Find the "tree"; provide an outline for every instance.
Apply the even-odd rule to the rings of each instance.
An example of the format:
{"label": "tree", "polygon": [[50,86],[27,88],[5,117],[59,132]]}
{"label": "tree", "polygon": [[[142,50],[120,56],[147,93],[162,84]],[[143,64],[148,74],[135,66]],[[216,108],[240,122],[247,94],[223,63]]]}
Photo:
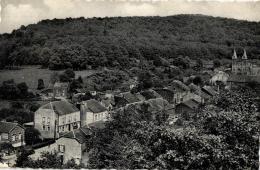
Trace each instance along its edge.
{"label": "tree", "polygon": [[[20,154],[19,153],[16,162],[16,167],[27,168],[44,168],[42,169],[49,168],[55,169],[72,168],[79,169],[83,167],[83,165],[77,165],[74,160],[70,160],[63,165],[63,161],[60,156],[57,152],[42,152],[40,158],[36,160],[33,160],[27,156],[32,153],[29,151],[23,149]],[[22,157],[23,155],[24,157],[24,158]]]}
{"label": "tree", "polygon": [[152,87],[153,85],[151,74],[149,71],[141,71],[138,76],[138,79],[139,85],[138,85],[140,89],[147,89]]}
{"label": "tree", "polygon": [[40,90],[44,89],[45,88],[43,79],[38,79],[38,85],[37,89]]}
{"label": "tree", "polygon": [[[219,102],[226,95],[224,102],[231,103],[227,106],[220,105],[214,98],[210,107],[202,108],[190,116],[189,119],[184,119],[182,114],[178,118],[181,128],[176,127],[167,123],[167,117],[159,113],[155,116],[145,107],[137,107],[143,111],[138,111],[133,107],[112,113],[112,120],[106,123],[106,128],[102,129],[96,129],[87,145],[90,150],[89,159],[89,168],[114,168],[129,169],[133,168],[140,169],[227,169],[257,169],[258,161],[258,152],[259,118],[258,114],[253,108],[253,101],[248,99],[248,91],[244,89],[243,91],[231,92],[241,97],[233,96],[233,99],[226,91],[217,96]],[[234,108],[237,99],[241,105],[239,108]],[[161,121],[157,122],[158,115]]]}
{"label": "tree", "polygon": [[184,69],[186,69],[190,67],[190,62],[188,58],[189,57],[178,56],[177,58],[173,59],[173,63],[175,66],[182,67]]}
{"label": "tree", "polygon": [[217,68],[221,66],[221,62],[219,60],[215,59],[213,62],[214,68]]}
{"label": "tree", "polygon": [[69,78],[73,79],[71,78],[75,78],[75,71],[74,73],[73,69],[69,68],[70,69],[66,69],[64,72],[64,74],[66,74]]}
{"label": "tree", "polygon": [[26,128],[25,133],[25,143],[28,145],[32,145],[38,142],[40,140],[39,136],[40,138],[40,133],[37,129],[33,128]]}
{"label": "tree", "polygon": [[83,84],[83,80],[81,76],[78,77],[78,82],[82,84]]}
{"label": "tree", "polygon": [[63,73],[59,75],[59,80],[62,82],[69,82],[71,80],[69,76],[66,74]]}
{"label": "tree", "polygon": [[50,76],[50,83],[52,84],[56,84],[54,83],[59,81],[59,76],[58,72],[53,72]]}
{"label": "tree", "polygon": [[203,63],[201,59],[197,59],[199,60],[196,60],[196,66],[199,71],[202,67],[203,69]]}
{"label": "tree", "polygon": [[203,81],[202,83],[202,78],[200,76],[196,76],[193,80],[193,83],[196,85],[202,85]]}
{"label": "tree", "polygon": [[11,103],[11,108],[18,109],[23,109],[24,107],[24,103],[23,102],[15,101]]}
{"label": "tree", "polygon": [[30,166],[32,161],[30,157],[29,159],[29,155],[33,153],[35,151],[31,150],[26,150],[25,148],[21,148],[20,152],[17,152],[17,157],[15,167],[25,168],[30,167],[34,167],[34,165]]}
{"label": "tree", "polygon": [[17,87],[20,91],[22,96],[26,96],[28,93],[28,87],[26,83],[24,82],[17,84]]}
{"label": "tree", "polygon": [[5,142],[4,142],[0,144],[0,151],[2,152],[6,151],[8,153],[12,152],[13,150],[14,152],[14,146],[13,148],[12,144]]}
{"label": "tree", "polygon": [[19,94],[20,96],[20,91],[17,87],[13,79],[10,80],[4,81],[3,80],[2,86],[0,88],[1,93],[0,94],[2,98],[7,99],[14,99],[18,98]]}

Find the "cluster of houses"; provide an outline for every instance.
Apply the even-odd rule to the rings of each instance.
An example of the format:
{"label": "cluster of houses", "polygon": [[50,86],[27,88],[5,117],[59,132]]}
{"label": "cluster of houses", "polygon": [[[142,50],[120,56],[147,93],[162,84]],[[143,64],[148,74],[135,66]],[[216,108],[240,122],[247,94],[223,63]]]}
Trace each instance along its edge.
{"label": "cluster of houses", "polygon": [[[176,114],[193,111],[198,108],[200,104],[205,102],[216,94],[212,87],[206,86],[202,88],[199,87],[194,84],[186,85],[182,82],[178,80],[174,80],[170,86],[163,88],[149,89],[137,93],[127,92],[118,93],[108,92],[104,93],[98,92],[90,92],[89,100],[76,101],[78,94],[75,94],[73,103],[67,99],[67,86],[64,85],[60,86],[56,85],[52,93],[47,94],[53,97],[53,95],[60,100],[53,100],[43,105],[35,111],[34,118],[34,122],[25,124],[29,126],[33,124],[33,127],[39,131],[43,140],[51,140],[55,141],[34,150],[34,154],[29,156],[33,159],[39,159],[42,152],[58,152],[64,161],[64,163],[71,159],[74,159],[76,163],[80,163],[87,164],[88,154],[86,147],[86,141],[90,138],[93,127],[104,128],[104,122],[109,121],[112,113],[116,111],[132,111],[137,112],[141,111],[142,105],[146,104],[149,113],[155,113],[164,111],[168,113],[172,122],[176,118]],[[16,123],[6,122],[1,122],[0,125],[0,141],[8,141],[15,147],[19,147],[25,145],[24,136],[25,127]],[[82,90],[78,93],[82,94]]]}
{"label": "cluster of houses", "polygon": [[[145,104],[149,113],[154,113],[167,112],[169,115],[169,123],[174,123],[180,114],[191,113],[197,110],[202,104],[206,104],[214,96],[218,93],[216,82],[222,82],[227,85],[231,81],[230,77],[234,75],[243,75],[256,77],[260,74],[259,70],[254,66],[248,63],[245,51],[241,61],[237,61],[236,51],[234,53],[231,74],[221,71],[214,75],[210,81],[212,85],[208,85],[201,87],[192,83],[188,84],[178,80],[174,80],[166,87],[149,89],[134,93],[130,91],[124,92],[114,92],[110,91],[104,92],[88,91],[85,89],[77,89],[73,96],[69,96],[68,90],[69,86],[68,83],[55,83],[53,87],[42,90],[40,93],[43,99],[58,99],[52,100],[41,106],[34,114],[34,122],[26,124],[32,126],[40,132],[42,139],[54,141],[34,149],[34,154],[29,156],[33,159],[39,159],[42,152],[58,152],[64,163],[73,158],[77,164],[88,164],[88,155],[86,143],[92,134],[92,128],[105,128],[104,122],[111,120],[111,115],[115,112],[138,112],[142,111],[142,105]],[[5,142],[10,143],[13,147],[18,148],[25,145],[24,139],[25,127],[13,122],[6,122],[2,121],[0,124],[0,142]],[[136,84],[136,80],[135,83],[130,85],[131,90]]]}

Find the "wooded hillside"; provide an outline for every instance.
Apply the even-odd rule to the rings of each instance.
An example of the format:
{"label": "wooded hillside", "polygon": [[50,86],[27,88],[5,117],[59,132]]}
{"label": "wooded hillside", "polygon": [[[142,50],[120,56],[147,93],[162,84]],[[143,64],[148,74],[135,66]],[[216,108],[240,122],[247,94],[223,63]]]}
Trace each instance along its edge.
{"label": "wooded hillside", "polygon": [[27,26],[23,26],[19,29],[14,31],[10,34],[4,34],[0,35],[0,68],[9,65],[36,64],[40,64],[51,69],[61,69],[69,67],[76,69],[85,69],[90,66],[95,67],[99,66],[116,67],[120,67],[124,68],[138,66],[140,61],[146,61],[150,60],[161,63],[165,60],[171,62],[170,58],[176,58],[180,56],[186,57],[187,56],[191,59],[213,59],[230,58],[234,47],[238,49],[238,53],[242,53],[242,49],[246,48],[248,52],[249,58],[256,58],[260,59],[260,23],[235,20],[234,19],[218,18],[200,15],[175,15],[177,16],[159,17],[125,17],[103,18],[96,18],[86,19],[82,17],[74,19],[70,18],[62,19],[44,20],[38,23]]}

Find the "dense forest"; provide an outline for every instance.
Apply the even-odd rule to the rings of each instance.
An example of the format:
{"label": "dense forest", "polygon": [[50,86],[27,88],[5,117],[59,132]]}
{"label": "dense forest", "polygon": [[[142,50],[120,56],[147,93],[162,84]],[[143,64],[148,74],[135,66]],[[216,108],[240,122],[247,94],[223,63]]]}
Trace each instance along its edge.
{"label": "dense forest", "polygon": [[224,18],[217,18],[200,15],[175,15],[177,16],[159,17],[124,17],[102,18],[94,18],[86,19],[82,17],[73,19],[71,18],[62,19],[44,20],[36,24],[32,24],[13,31],[11,34],[4,34],[0,35],[0,68],[10,65],[39,64],[47,68],[54,69],[62,69],[70,67],[76,70],[81,69],[95,68],[100,66],[124,68],[139,66],[141,62],[154,63],[161,64],[166,63],[177,57],[188,57],[191,59],[202,59],[206,60],[228,58],[232,55],[233,48],[238,49],[238,53],[242,53],[242,49],[246,48],[250,57],[260,59],[260,41],[260,22],[250,22]]}

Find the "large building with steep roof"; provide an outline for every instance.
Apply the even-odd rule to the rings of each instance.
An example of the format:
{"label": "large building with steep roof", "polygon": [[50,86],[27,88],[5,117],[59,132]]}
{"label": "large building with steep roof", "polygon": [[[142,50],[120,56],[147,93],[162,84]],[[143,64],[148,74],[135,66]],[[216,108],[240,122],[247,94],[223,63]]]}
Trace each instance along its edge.
{"label": "large building with steep roof", "polygon": [[232,58],[232,70],[230,75],[227,81],[230,85],[234,84],[244,84],[250,82],[255,82],[260,83],[260,67],[251,61],[249,60],[245,49],[243,55],[243,56],[239,58],[236,53],[235,49]]}
{"label": "large building with steep roof", "polygon": [[257,76],[260,76],[260,67],[255,64],[254,64],[249,60],[245,49],[244,50],[243,56],[239,58],[235,50],[234,51],[232,58],[232,74],[237,75]]}
{"label": "large building with steep roof", "polygon": [[70,103],[66,101],[56,101],[48,103],[42,106],[35,112],[34,117],[34,127],[40,131],[42,138],[58,138],[60,133],[65,132],[67,132],[80,127],[80,111],[75,106]]}

